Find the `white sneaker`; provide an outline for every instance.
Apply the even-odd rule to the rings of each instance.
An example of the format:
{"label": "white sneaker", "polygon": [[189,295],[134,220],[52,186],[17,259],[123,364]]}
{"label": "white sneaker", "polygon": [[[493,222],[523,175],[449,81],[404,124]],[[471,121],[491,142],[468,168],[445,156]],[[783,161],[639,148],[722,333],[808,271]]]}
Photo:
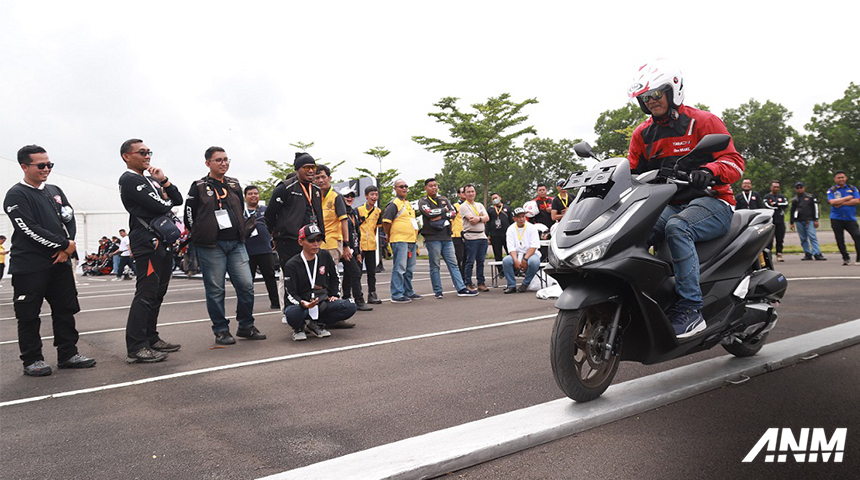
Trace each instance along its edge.
{"label": "white sneaker", "polygon": [[286,324],[288,324],[288,321],[286,316],[282,316],[281,323]]}
{"label": "white sneaker", "polygon": [[296,331],[294,330],[292,334],[292,339],[295,341],[302,341],[307,339],[307,336],[304,331]]}

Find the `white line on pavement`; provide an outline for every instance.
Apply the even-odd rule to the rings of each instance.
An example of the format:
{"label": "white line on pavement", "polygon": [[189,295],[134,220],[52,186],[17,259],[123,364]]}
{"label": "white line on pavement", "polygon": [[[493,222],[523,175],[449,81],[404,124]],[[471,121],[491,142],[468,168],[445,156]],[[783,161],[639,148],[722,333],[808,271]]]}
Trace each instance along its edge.
{"label": "white line on pavement", "polygon": [[147,378],[132,381],[58,393],[12,400],[0,403],[0,408],[54,398],[59,398],[97,392],[179,378],[250,366],[341,352],[405,342],[486,329],[513,325],[552,318],[557,314],[545,315],[490,324],[396,338],[309,352],[236,363]]}

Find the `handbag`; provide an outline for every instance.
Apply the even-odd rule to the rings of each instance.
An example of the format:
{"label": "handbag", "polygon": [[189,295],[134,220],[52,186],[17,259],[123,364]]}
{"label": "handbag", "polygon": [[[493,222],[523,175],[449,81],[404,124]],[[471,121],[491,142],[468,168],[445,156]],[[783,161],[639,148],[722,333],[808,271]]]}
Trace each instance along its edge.
{"label": "handbag", "polygon": [[143,226],[160,240],[168,245],[171,245],[180,238],[181,233],[178,227],[176,226],[174,218],[168,215],[161,215],[152,219],[149,224],[145,223],[141,218],[135,217]]}

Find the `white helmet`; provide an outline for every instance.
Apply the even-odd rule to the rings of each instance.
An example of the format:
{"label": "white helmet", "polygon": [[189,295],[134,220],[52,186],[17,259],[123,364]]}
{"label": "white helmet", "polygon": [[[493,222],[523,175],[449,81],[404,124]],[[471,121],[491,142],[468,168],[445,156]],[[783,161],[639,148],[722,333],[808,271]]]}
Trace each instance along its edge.
{"label": "white helmet", "polygon": [[536,202],[533,200],[527,202],[523,205],[523,209],[524,209],[528,218],[533,218],[539,213],[539,209]]}
{"label": "white helmet", "polygon": [[649,91],[661,89],[672,93],[669,97],[669,104],[671,108],[677,108],[684,102],[684,87],[682,71],[670,61],[662,57],[641,66],[634,76],[634,81],[628,89],[628,98],[634,105],[638,104],[645,113],[650,115],[651,113],[639,96]]}

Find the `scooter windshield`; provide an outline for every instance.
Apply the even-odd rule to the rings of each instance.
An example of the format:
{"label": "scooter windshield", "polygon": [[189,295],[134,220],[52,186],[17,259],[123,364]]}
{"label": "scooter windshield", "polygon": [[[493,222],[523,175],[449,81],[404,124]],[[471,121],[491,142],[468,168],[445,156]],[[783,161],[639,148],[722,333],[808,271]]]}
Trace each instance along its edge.
{"label": "scooter windshield", "polygon": [[611,217],[618,204],[622,194],[632,188],[632,184],[629,163],[626,158],[614,158],[600,162],[591,170],[573,173],[565,186],[566,189],[579,188],[577,195],[565,215],[556,231],[556,241],[559,247],[565,248],[579,242],[583,238],[577,238],[583,231],[589,236],[599,232]]}

